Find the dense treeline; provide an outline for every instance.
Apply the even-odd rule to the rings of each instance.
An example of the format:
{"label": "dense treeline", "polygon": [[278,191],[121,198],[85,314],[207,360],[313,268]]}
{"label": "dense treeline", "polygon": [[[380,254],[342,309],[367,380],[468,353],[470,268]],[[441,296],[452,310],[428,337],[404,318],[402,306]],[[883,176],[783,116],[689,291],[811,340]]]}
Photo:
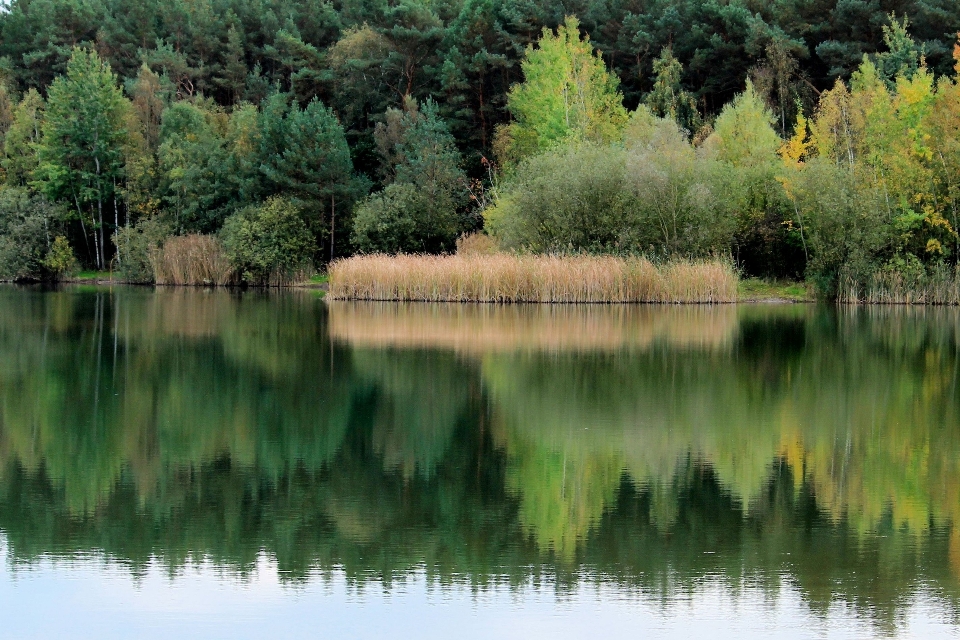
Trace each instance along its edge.
{"label": "dense treeline", "polygon": [[569,248],[606,251],[638,251],[666,258],[730,253],[746,273],[810,278],[822,293],[848,299],[916,300],[957,303],[960,299],[956,273],[958,176],[960,172],[960,45],[956,49],[956,72],[936,78],[904,25],[893,19],[884,36],[889,50],[863,60],[848,82],[838,79],[807,112],[798,101],[791,135],[782,138],[768,101],[752,80],[712,121],[691,132],[699,113],[686,109],[690,99],[668,68],[677,64],[665,51],[654,96],[630,114],[624,110],[616,81],[577,37],[575,20],[546,36],[524,61],[525,82],[511,90],[508,103],[515,120],[498,137],[506,172],[493,205],[484,212],[487,230],[508,247],[559,252]]}
{"label": "dense treeline", "polygon": [[[953,51],[960,11],[954,2],[779,2],[666,0],[566,3],[475,0],[372,2],[261,0],[120,3],[113,0],[17,0],[0,13],[0,136],[3,150],[0,207],[0,278],[53,277],[81,266],[115,270],[131,281],[158,280],[164,263],[200,260],[168,237],[216,233],[216,259],[230,264],[232,279],[273,283],[355,251],[449,251],[458,235],[485,227],[505,245],[537,250],[615,250],[662,256],[728,253],[751,275],[811,276],[825,292],[854,296],[952,281],[956,255],[957,95]],[[826,194],[804,185],[831,184]]]}

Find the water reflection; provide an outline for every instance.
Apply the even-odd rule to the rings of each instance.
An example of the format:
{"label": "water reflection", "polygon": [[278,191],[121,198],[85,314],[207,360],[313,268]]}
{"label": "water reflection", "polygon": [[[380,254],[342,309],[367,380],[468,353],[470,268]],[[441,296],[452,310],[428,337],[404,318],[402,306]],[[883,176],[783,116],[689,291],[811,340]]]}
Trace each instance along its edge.
{"label": "water reflection", "polygon": [[739,591],[748,586],[777,593],[786,578],[817,612],[844,601],[890,630],[914,594],[931,592],[953,613],[960,598],[960,421],[957,382],[960,317],[955,310],[785,307],[451,306],[326,303],[312,295],[138,289],[41,291],[3,287],[0,294],[0,522],[13,563],[99,552],[137,573],[158,560],[173,570],[195,561],[248,573],[266,552],[285,581],[305,581],[336,568],[358,584],[372,578],[388,583],[420,571],[442,584],[520,585],[548,578],[564,590],[590,583],[614,585],[667,599],[688,593],[707,576]]}

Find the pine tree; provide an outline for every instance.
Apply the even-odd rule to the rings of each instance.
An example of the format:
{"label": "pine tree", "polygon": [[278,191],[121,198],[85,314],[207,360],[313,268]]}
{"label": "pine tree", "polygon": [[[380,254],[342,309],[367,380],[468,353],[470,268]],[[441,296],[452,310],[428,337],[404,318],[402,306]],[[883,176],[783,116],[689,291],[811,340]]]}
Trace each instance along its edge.
{"label": "pine tree", "polygon": [[351,157],[343,129],[333,112],[315,97],[302,109],[297,105],[287,106],[288,96],[277,94],[268,100],[261,115],[260,170],[266,181],[270,192],[284,195],[296,201],[316,234],[328,236],[327,247],[336,255],[334,247],[337,241],[338,211],[343,225],[353,201],[365,191],[365,183],[354,175]]}
{"label": "pine tree", "polygon": [[654,114],[674,120],[688,131],[696,133],[701,124],[701,119],[696,107],[696,101],[692,94],[685,91],[681,84],[681,79],[683,68],[680,62],[674,57],[671,47],[665,47],[653,65],[654,72],[656,76],[653,89],[645,98],[644,102]]}

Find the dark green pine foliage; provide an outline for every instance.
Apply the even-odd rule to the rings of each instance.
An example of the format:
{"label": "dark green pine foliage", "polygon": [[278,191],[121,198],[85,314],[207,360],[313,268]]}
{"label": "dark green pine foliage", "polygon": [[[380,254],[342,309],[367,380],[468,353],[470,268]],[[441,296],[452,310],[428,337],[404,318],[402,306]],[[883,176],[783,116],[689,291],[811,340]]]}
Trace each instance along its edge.
{"label": "dark green pine foliage", "polygon": [[361,202],[356,209],[352,239],[356,249],[366,252],[439,252],[452,250],[458,236],[476,224],[464,211],[468,194],[466,176],[461,167],[461,156],[436,104],[430,100],[419,106],[412,99],[408,99],[402,112],[394,109],[387,112],[385,124],[378,125],[376,134],[377,144],[383,159],[382,177],[387,185],[385,189]]}
{"label": "dark green pine foliage", "polygon": [[343,128],[332,111],[315,98],[302,109],[296,103],[290,104],[289,95],[277,94],[266,100],[260,119],[259,169],[263,177],[265,191],[285,196],[298,204],[315,236],[324,238],[324,249],[319,257],[330,258],[346,251],[349,233],[350,213],[354,202],[368,190],[367,180],[354,174],[353,165]]}
{"label": "dark green pine foliage", "polygon": [[494,0],[466,0],[459,13],[447,29],[443,46],[446,51],[445,59],[439,70],[439,78],[444,97],[443,107],[453,133],[458,139],[468,141],[468,147],[482,151],[490,148],[495,126],[504,120],[506,95],[512,82],[516,81],[517,55],[515,38],[507,38],[506,23],[503,10],[505,4]]}
{"label": "dark green pine foliage", "polygon": [[[124,81],[135,77],[143,61],[171,87],[173,99],[211,98],[223,107],[246,100],[257,104],[275,89],[292,92],[301,105],[318,96],[340,116],[358,168],[366,171],[374,163],[372,132],[379,116],[409,95],[420,101],[435,98],[473,172],[479,171],[479,154],[489,155],[493,129],[508,119],[503,98],[512,83],[520,81],[518,63],[526,46],[538,38],[544,28],[556,28],[567,15],[574,15],[611,69],[620,77],[627,108],[634,108],[655,86],[654,62],[667,45],[682,66],[681,87],[695,97],[698,110],[709,118],[744,87],[744,78],[758,66],[769,65],[771,43],[798,63],[791,82],[808,87],[811,94],[830,88],[837,77],[848,78],[865,56],[886,50],[885,33],[892,12],[908,29],[936,75],[952,72],[952,46],[960,26],[960,4],[953,0],[662,0],[607,0],[600,2],[545,0],[404,0],[398,3],[381,0],[144,0],[132,3],[121,0],[11,0],[8,10],[0,13],[0,66],[10,69],[11,91],[18,96],[35,87],[43,96],[55,77],[63,73],[74,45],[91,45]],[[778,80],[776,100],[783,132],[791,126],[783,116],[801,96],[782,90]],[[893,67],[883,73],[894,74],[900,63],[888,57]]]}

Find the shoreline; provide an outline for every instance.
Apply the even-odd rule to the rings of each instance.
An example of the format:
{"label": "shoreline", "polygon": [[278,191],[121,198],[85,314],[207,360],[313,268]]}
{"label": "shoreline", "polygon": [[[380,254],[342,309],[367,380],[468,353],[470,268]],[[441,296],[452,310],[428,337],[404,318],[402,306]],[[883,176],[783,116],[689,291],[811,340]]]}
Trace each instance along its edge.
{"label": "shoreline", "polygon": [[75,277],[65,278],[55,281],[33,280],[0,280],[0,284],[17,285],[64,285],[123,286],[165,288],[213,288],[236,289],[296,289],[317,290],[325,292],[329,290],[329,284],[325,277],[317,281],[308,281],[276,286],[254,285],[245,284],[235,285],[195,284],[161,284],[146,282],[134,282],[108,277],[93,276],[95,277]]}
{"label": "shoreline", "polygon": [[[668,304],[722,304],[808,304],[817,302],[802,282],[792,281],[769,282],[756,279],[739,281],[736,300],[723,301],[578,301],[560,300],[552,301],[518,300],[497,300],[475,301],[467,300],[443,301],[390,298],[329,298],[340,301],[403,302],[440,302],[486,304],[562,304],[620,305],[641,304],[661,305]],[[166,288],[210,288],[268,290],[285,290],[292,289],[316,291],[326,298],[330,290],[330,283],[326,276],[318,277],[314,280],[278,286],[238,285],[219,286],[208,284],[163,284],[131,282],[100,275],[65,278],[55,282],[24,280],[0,280],[0,284],[25,286],[54,285],[120,286]]]}
{"label": "shoreline", "polygon": [[[337,303],[358,302],[381,302],[442,304],[511,305],[537,305],[642,306],[697,306],[701,305],[720,306],[743,304],[785,305],[826,303],[846,307],[960,307],[960,305],[923,302],[843,302],[818,300],[811,295],[807,296],[782,295],[776,292],[768,294],[758,294],[754,292],[739,293],[736,300],[719,302],[701,301],[679,302],[635,301],[554,301],[546,302],[521,300],[517,301],[439,301],[419,299],[377,299],[337,298],[328,296],[330,286],[328,282],[316,283],[311,282],[277,286],[243,285],[228,285],[222,286],[202,284],[198,285],[142,283],[129,282],[107,278],[69,278],[54,282],[44,281],[28,281],[0,280],[0,286],[75,285],[101,286],[105,287],[124,286],[143,288],[178,289],[215,289],[238,290],[246,289],[264,291],[299,290],[319,292],[325,300]],[[774,287],[803,287],[801,282],[767,284]]]}

